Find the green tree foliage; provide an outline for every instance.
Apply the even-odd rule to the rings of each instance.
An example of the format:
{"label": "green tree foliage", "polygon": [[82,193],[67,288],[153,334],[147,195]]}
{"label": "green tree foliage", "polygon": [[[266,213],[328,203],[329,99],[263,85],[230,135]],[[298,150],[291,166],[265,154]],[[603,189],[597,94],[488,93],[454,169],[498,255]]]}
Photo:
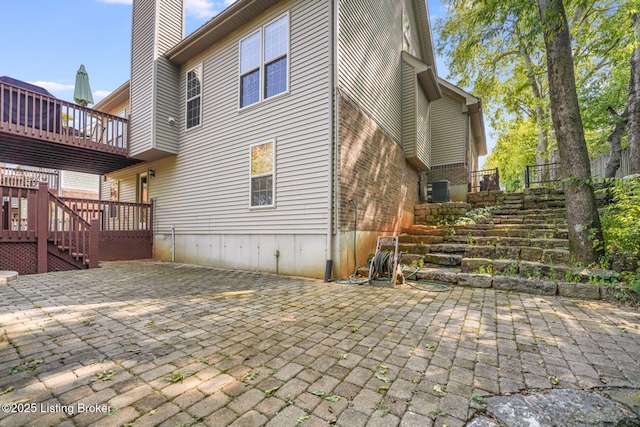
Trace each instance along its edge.
{"label": "green tree foliage", "polygon": [[505,186],[507,191],[512,192],[522,190],[524,183],[524,176],[523,172],[526,165],[535,164],[535,147],[531,145],[531,141],[535,141],[537,137],[537,130],[534,124],[531,120],[521,118],[517,118],[513,120],[502,120],[497,123],[497,142],[496,146],[486,159],[485,168],[499,168],[500,172],[501,182]]}
{"label": "green tree foliage", "polygon": [[[503,155],[499,165],[502,176],[508,175],[507,170],[523,170],[525,165],[517,162],[526,160],[531,165],[531,157],[522,156],[522,144],[512,142],[513,128],[522,128],[527,121],[527,129],[536,129],[535,133],[527,132],[529,139],[527,145],[533,149],[538,163],[550,160],[557,146],[554,133],[551,128],[548,81],[546,74],[546,54],[542,28],[535,2],[524,0],[442,0],[449,8],[447,19],[438,21],[435,28],[439,35],[438,52],[444,56],[450,71],[449,78],[484,100],[486,118],[497,133],[497,148],[512,155]],[[632,13],[638,9],[639,0],[565,0],[572,42],[576,83],[587,145],[592,156],[609,151],[607,137],[626,106],[629,83],[629,61],[633,48],[637,43],[631,23]],[[517,126],[504,125],[504,121],[519,121]],[[498,156],[489,160],[495,162]],[[513,164],[506,165],[503,160]]]}

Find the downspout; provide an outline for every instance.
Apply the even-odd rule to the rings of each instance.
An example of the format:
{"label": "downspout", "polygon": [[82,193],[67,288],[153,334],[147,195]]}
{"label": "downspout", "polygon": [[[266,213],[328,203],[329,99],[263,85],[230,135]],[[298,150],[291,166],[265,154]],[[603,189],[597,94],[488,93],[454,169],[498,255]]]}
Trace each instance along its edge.
{"label": "downspout", "polygon": [[329,0],[329,17],[330,27],[329,58],[330,62],[329,83],[329,102],[330,106],[329,111],[330,133],[329,137],[330,143],[328,161],[328,193],[327,197],[328,205],[328,217],[326,246],[327,259],[325,269],[325,273],[324,282],[330,282],[333,268],[333,249],[334,241],[333,234],[335,182],[334,180],[336,163],[334,158],[337,154],[338,140],[338,130],[337,123],[338,117],[337,89],[334,84],[337,80],[337,50],[335,44],[337,40],[337,28],[336,24],[337,4],[337,0]]}

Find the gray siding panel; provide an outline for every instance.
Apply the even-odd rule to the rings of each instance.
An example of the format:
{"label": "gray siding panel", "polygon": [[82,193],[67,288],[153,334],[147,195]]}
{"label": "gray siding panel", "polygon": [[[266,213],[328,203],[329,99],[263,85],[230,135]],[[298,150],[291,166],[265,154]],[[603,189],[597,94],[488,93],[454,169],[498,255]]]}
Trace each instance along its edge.
{"label": "gray siding panel", "polygon": [[359,0],[338,0],[338,23],[338,84],[344,91],[398,142],[402,141],[402,106],[401,102],[402,84],[401,55],[403,43],[402,18],[403,1]]}
{"label": "gray siding panel", "polygon": [[416,141],[416,155],[425,165],[429,166],[431,163],[431,146],[430,125],[429,121],[430,111],[429,101],[427,100],[426,96],[422,90],[417,90],[417,102],[416,125],[416,132],[417,136]]}
{"label": "gray siding panel", "polygon": [[465,139],[466,125],[465,116],[462,111],[462,103],[447,96],[431,103],[431,165],[433,166],[464,162],[465,160]]}
{"label": "gray siding panel", "polygon": [[137,0],[134,4],[132,38],[131,108],[130,130],[131,134],[130,150],[132,156],[140,155],[154,148],[170,153],[177,153],[178,145],[178,128],[169,124],[167,118],[178,116],[178,70],[162,54],[181,40],[182,34],[182,1],[168,0]]}
{"label": "gray siding panel", "polygon": [[66,189],[70,189],[92,191],[98,192],[100,180],[98,175],[77,172],[69,171],[60,171],[60,187]]}
{"label": "gray siding panel", "polygon": [[[184,131],[185,103],[181,95],[178,125],[180,132],[180,149],[178,155],[112,174],[109,178],[120,179],[121,200],[135,199],[135,174],[153,168],[156,176],[150,180],[150,196],[156,200],[156,233],[169,233],[173,224],[178,234],[326,234],[328,223],[328,202],[329,158],[331,146],[329,68],[329,0],[300,0],[285,2],[271,9],[262,17],[236,32],[201,56],[181,67],[179,93],[183,96],[185,89],[185,72],[198,63],[203,62],[203,95],[202,126]],[[290,15],[290,92],[238,112],[239,84],[238,73],[239,41],[251,32],[288,11]],[[250,172],[249,148],[251,144],[266,142],[276,139],[276,208],[250,209]]]}
{"label": "gray siding panel", "polygon": [[416,86],[417,80],[414,67],[403,61],[402,66],[402,75],[403,79],[402,84],[402,108],[403,128],[402,139],[404,152],[407,158],[416,157]]}
{"label": "gray siding panel", "polygon": [[130,142],[131,153],[134,154],[152,145],[152,116],[151,101],[153,97],[153,89],[154,33],[153,29],[155,20],[155,0],[138,0],[134,3],[133,12],[132,47],[144,46],[149,48],[141,49],[132,49],[131,93]]}

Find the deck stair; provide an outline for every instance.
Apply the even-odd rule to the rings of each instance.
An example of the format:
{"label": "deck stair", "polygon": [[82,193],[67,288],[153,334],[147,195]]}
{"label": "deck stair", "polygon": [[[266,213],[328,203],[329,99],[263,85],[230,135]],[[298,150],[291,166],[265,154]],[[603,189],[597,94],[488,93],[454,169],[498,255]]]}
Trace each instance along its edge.
{"label": "deck stair", "polygon": [[[503,201],[484,222],[470,225],[414,225],[404,229],[399,238],[399,245],[405,270],[415,271],[418,278],[441,283],[512,290],[553,295],[557,294],[560,282],[573,289],[582,286],[580,291],[589,294],[577,296],[599,299],[598,287],[587,283],[599,276],[608,281],[614,273],[606,270],[590,270],[575,267],[570,257],[566,216],[563,197],[556,191],[551,198],[548,193],[537,195],[518,193],[506,194]],[[518,282],[514,278],[526,279]]]}

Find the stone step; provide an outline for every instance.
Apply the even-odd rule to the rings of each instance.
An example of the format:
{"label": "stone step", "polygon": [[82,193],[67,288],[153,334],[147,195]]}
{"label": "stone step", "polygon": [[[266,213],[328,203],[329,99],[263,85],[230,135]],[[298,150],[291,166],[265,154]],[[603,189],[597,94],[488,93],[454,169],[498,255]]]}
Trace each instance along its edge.
{"label": "stone step", "polygon": [[544,249],[539,247],[523,246],[468,246],[464,253],[464,258],[474,258],[499,260],[506,259],[510,259],[537,262],[544,262],[553,265],[558,265],[569,266],[571,261],[570,251],[565,248],[556,248]]}
{"label": "stone step", "polygon": [[[399,243],[406,244],[427,244],[432,245],[445,243],[483,245],[511,245],[549,247],[562,247],[566,246],[569,233],[565,230],[540,229],[540,230],[530,229],[532,230],[467,230],[450,233],[443,235],[422,235],[404,234],[399,236]],[[550,245],[545,245],[544,240],[551,240]],[[564,242],[556,242],[561,239]]]}
{"label": "stone step", "polygon": [[618,275],[616,272],[610,270],[575,268],[574,267],[522,260],[508,259],[472,258],[463,258],[460,265],[461,271],[468,273],[480,271],[484,272],[491,271],[493,275],[516,275],[529,278],[544,278],[557,281],[565,281],[579,283],[587,283],[597,281],[614,281]]}
{"label": "stone step", "polygon": [[515,246],[536,247],[545,249],[566,248],[568,247],[568,239],[550,238],[507,237],[487,236],[472,236],[445,236],[443,242],[444,243],[449,243],[466,244],[470,246]]}
{"label": "stone step", "polygon": [[463,258],[463,256],[458,254],[442,253],[429,253],[424,255],[423,259],[425,264],[431,265],[446,266],[457,266],[461,265],[461,261]]}
{"label": "stone step", "polygon": [[464,243],[461,244],[444,243],[440,244],[400,244],[398,249],[404,252],[402,253],[412,254],[416,254],[425,255],[429,253],[443,253],[448,254],[455,253],[462,254],[465,252],[468,245]]}

